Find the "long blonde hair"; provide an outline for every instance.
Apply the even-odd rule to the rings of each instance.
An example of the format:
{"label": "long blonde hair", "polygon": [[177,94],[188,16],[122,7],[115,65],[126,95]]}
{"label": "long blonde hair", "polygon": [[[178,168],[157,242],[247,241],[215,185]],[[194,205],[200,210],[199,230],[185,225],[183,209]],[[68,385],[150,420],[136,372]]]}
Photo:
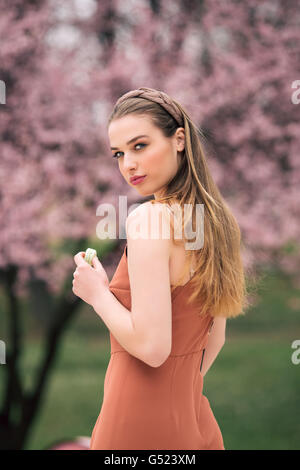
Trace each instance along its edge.
{"label": "long blonde hair", "polygon": [[[183,224],[192,223],[193,231],[195,227],[195,212],[196,204],[204,204],[204,246],[198,250],[188,250],[182,276],[176,285],[172,287],[172,291],[177,287],[185,276],[193,258],[195,266],[195,273],[189,283],[192,287],[188,302],[199,302],[199,315],[203,315],[208,312],[214,317],[220,316],[229,318],[244,314],[250,304],[247,293],[247,284],[245,272],[241,256],[241,249],[243,245],[239,225],[223,198],[210,173],[205,157],[206,139],[202,131],[196,127],[182,106],[176,101],[169,97],[177,111],[181,110],[185,133],[185,148],[181,155],[181,159],[177,173],[165,188],[163,197],[151,201],[152,204],[163,203],[170,205],[177,204],[182,210],[187,203],[192,209],[188,218],[184,217]],[[136,96],[128,98],[115,106],[109,118],[108,125],[114,120],[129,114],[148,116],[152,121],[154,125],[161,129],[165,137],[171,137],[179,126],[173,116],[162,106],[156,102]],[[174,240],[174,224],[171,222],[173,242],[180,245],[182,241]],[[183,238],[185,232],[182,225]]]}

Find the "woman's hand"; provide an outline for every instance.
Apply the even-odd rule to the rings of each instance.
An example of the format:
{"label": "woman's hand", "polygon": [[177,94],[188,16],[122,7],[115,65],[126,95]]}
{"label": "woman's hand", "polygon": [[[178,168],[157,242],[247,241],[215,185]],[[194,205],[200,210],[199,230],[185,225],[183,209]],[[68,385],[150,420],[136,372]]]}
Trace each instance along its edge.
{"label": "woman's hand", "polygon": [[84,260],[85,252],[79,252],[74,257],[77,267],[73,274],[72,289],[73,293],[92,306],[94,305],[95,301],[104,291],[109,289],[109,280],[103,267],[97,256],[94,256],[92,262],[92,266],[90,265]]}

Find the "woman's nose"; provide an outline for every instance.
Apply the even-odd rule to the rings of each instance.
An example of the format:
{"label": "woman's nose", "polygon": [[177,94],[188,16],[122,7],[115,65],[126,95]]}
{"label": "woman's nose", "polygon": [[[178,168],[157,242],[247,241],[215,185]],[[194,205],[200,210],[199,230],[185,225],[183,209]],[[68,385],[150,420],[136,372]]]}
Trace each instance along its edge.
{"label": "woman's nose", "polygon": [[132,155],[128,154],[125,153],[124,155],[123,164],[124,168],[134,168],[136,167],[136,163],[135,159]]}

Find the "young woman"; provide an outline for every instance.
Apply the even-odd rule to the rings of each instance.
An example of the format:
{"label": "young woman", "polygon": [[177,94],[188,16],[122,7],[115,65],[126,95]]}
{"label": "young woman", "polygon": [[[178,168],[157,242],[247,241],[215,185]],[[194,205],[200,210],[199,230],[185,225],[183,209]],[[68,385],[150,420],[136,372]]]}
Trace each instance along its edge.
{"label": "young woman", "polygon": [[[226,319],[243,313],[247,304],[244,271],[240,253],[241,245],[239,226],[223,199],[210,174],[205,158],[203,134],[195,126],[181,105],[163,92],[149,88],[143,87],[125,94],[118,100],[110,117],[108,131],[113,157],[118,161],[119,169],[125,180],[137,190],[140,196],[155,196],[128,215],[126,222],[127,245],[110,284],[98,257],[93,260],[94,270],[84,262],[80,253],[75,256],[75,261],[83,271],[75,276],[74,292],[91,304],[110,330],[111,356],[106,373],[102,406],[91,437],[90,449],[127,449],[160,450],[164,449],[225,450],[222,435],[207,398],[203,394],[203,379],[225,342]],[[205,228],[202,246],[188,250],[184,227],[191,223],[196,235]],[[204,209],[204,217],[200,226],[196,208],[200,204]],[[143,237],[132,236],[137,226],[145,228]],[[171,237],[165,237],[164,228],[170,228]],[[155,225],[155,237],[151,225],[153,220],[160,220]],[[144,176],[134,184],[131,178]],[[182,229],[182,238],[178,240],[178,228]],[[186,204],[190,210],[182,211]]]}

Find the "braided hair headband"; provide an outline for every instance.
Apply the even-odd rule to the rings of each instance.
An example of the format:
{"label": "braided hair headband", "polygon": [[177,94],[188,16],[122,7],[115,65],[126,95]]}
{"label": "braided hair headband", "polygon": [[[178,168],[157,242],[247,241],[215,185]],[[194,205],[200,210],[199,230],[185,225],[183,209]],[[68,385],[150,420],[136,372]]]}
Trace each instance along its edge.
{"label": "braided hair headband", "polygon": [[138,88],[138,89],[130,91],[121,96],[117,101],[115,106],[117,106],[124,101],[129,98],[137,97],[144,98],[159,104],[175,119],[179,126],[184,126],[183,117],[181,111],[176,107],[174,103],[171,99],[166,93],[151,88],[143,87]]}

